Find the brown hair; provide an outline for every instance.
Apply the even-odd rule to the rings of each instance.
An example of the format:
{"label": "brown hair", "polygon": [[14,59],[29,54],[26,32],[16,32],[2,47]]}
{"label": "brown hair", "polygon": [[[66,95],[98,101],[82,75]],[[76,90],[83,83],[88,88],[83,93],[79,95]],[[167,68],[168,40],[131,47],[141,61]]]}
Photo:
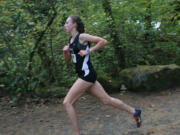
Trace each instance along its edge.
{"label": "brown hair", "polygon": [[79,16],[75,15],[71,15],[69,16],[72,20],[72,22],[77,24],[77,31],[80,33],[84,33],[84,25]]}

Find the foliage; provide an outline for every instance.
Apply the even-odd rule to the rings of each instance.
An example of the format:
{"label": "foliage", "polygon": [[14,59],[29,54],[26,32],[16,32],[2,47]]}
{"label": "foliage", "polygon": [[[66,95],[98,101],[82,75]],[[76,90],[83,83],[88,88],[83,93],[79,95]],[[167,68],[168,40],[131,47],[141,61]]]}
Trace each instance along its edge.
{"label": "foliage", "polygon": [[60,0],[30,0],[2,0],[0,3],[0,42],[0,88],[12,95],[16,95],[14,99],[19,98],[25,94],[34,92],[50,85],[65,87],[69,88],[76,78],[72,62],[67,65],[63,58],[62,48],[67,42],[69,35],[65,33],[63,25],[66,19],[70,14],[76,14],[80,15],[85,25],[85,29],[87,33],[105,38],[109,41],[108,46],[92,54],[92,61],[96,70],[101,73],[106,72],[111,76],[118,78],[117,74],[121,69],[118,64],[118,60],[121,55],[118,55],[113,44],[113,39],[110,33],[114,33],[109,28],[113,23],[119,35],[118,37],[121,42],[118,47],[122,48],[125,53],[125,67],[134,67],[140,65],[161,65],[174,63],[180,66],[180,22],[179,1],[177,0],[166,1],[162,0],[130,0],[126,1],[120,0],[103,0],[106,2],[110,2],[112,13],[113,21],[109,21],[101,1],[97,0],[91,0],[87,1],[81,0],[66,0],[68,1]]}

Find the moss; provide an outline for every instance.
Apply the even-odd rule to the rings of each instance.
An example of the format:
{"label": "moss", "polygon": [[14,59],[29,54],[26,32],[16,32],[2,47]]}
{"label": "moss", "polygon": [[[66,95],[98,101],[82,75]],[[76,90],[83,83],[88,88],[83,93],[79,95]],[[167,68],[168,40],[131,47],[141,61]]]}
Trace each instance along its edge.
{"label": "moss", "polygon": [[120,72],[120,79],[126,86],[130,90],[157,90],[175,87],[180,85],[180,67],[174,64],[170,65],[166,65],[148,66],[139,66],[135,68],[132,68],[126,69]]}

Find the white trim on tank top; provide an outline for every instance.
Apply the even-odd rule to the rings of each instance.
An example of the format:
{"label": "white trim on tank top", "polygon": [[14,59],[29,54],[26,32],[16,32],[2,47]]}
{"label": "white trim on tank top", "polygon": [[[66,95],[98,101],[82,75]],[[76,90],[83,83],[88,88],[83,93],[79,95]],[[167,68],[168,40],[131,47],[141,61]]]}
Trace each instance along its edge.
{"label": "white trim on tank top", "polygon": [[[88,75],[90,71],[87,63],[89,59],[89,54],[85,56],[82,67],[82,70],[85,72],[84,77]],[[89,50],[89,46],[88,47],[87,45],[86,50]]]}

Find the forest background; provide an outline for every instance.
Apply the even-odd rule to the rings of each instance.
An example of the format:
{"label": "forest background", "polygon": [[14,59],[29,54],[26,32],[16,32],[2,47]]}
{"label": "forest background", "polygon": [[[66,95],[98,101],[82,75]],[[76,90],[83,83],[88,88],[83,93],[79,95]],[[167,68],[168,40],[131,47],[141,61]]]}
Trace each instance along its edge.
{"label": "forest background", "polygon": [[105,74],[117,81],[119,80],[119,72],[127,68],[136,67],[140,65],[166,65],[173,64],[180,65],[180,0],[93,0],[1,0],[0,3],[0,87],[1,93],[10,95],[14,101],[15,101],[26,95],[37,96],[40,91],[43,91],[48,88],[57,88],[59,93],[62,93],[68,89],[76,79],[73,63],[66,63],[64,59],[62,50],[63,46],[67,44],[69,36],[64,29],[64,24],[68,15],[75,14],[80,16],[85,25],[85,30],[87,33],[105,38],[109,43],[105,48],[91,54],[92,63],[97,71],[99,76]]}

